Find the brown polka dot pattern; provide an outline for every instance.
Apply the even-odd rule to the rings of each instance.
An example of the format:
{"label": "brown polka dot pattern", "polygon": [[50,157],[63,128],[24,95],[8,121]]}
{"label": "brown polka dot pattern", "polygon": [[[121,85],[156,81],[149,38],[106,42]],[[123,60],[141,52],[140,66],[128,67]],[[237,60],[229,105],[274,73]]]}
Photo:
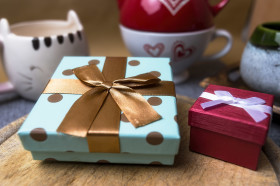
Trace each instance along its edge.
{"label": "brown polka dot pattern", "polygon": [[61,94],[55,93],[57,94],[53,94],[48,97],[48,101],[52,103],[55,103],[60,101],[64,98],[63,97]]}
{"label": "brown polka dot pattern", "polygon": [[158,161],[154,161],[149,164],[151,165],[162,165],[162,163]]}
{"label": "brown polka dot pattern", "polygon": [[150,105],[157,106],[161,104],[162,103],[162,99],[158,97],[151,97],[147,100]]}
{"label": "brown polka dot pattern", "polygon": [[40,128],[37,128],[33,129],[30,133],[30,135],[33,140],[41,142],[46,140],[47,138],[47,134],[45,130],[46,129]]}
{"label": "brown polka dot pattern", "polygon": [[158,132],[151,132],[147,135],[146,140],[147,142],[152,145],[158,145],[162,143],[164,139],[162,134]]}
{"label": "brown polka dot pattern", "polygon": [[110,161],[106,160],[101,160],[97,161],[97,163],[110,163]]}
{"label": "brown polka dot pattern", "polygon": [[178,124],[178,116],[176,114],[174,117],[174,119]]}
{"label": "brown polka dot pattern", "polygon": [[132,66],[137,66],[141,63],[137,60],[131,60],[133,61],[129,61],[128,64]]}
{"label": "brown polka dot pattern", "polygon": [[151,72],[154,76],[159,77],[161,76],[161,73],[157,71],[153,71]]}
{"label": "brown polka dot pattern", "polygon": [[64,70],[62,73],[63,75],[68,76],[73,75],[74,74],[72,69],[66,69],[68,70]]}
{"label": "brown polka dot pattern", "polygon": [[125,115],[124,114],[123,112],[121,115],[121,121],[125,122],[129,122],[129,121]]}
{"label": "brown polka dot pattern", "polygon": [[90,60],[88,63],[89,65],[93,64],[96,65],[97,65],[101,62],[98,60]]}

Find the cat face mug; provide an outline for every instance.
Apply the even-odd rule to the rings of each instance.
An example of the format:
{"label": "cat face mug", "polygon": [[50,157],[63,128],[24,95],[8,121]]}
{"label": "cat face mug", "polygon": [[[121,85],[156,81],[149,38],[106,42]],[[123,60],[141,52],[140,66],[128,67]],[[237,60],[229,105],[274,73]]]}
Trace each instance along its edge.
{"label": "cat face mug", "polygon": [[23,97],[32,100],[37,100],[63,56],[85,56],[89,55],[88,46],[85,36],[82,24],[81,24],[77,15],[72,9],[68,13],[67,20],[44,20],[18,23],[10,26],[6,19],[0,19],[0,48],[2,48],[2,59],[5,71],[7,74],[10,82],[18,93]]}

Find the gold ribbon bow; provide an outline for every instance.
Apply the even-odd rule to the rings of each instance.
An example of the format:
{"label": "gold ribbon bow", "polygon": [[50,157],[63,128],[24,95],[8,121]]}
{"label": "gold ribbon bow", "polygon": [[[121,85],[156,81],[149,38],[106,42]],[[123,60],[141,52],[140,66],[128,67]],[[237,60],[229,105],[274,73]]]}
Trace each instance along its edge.
{"label": "gold ribbon bow", "polygon": [[143,126],[160,119],[161,117],[144,98],[142,95],[174,95],[174,87],[172,82],[163,82],[151,73],[147,73],[124,79],[126,67],[126,58],[111,58],[107,57],[103,69],[102,74],[96,65],[88,65],[72,70],[79,80],[69,79],[55,80],[51,80],[43,93],[80,93],[82,95],[72,106],[56,131],[75,136],[83,137],[87,137],[90,152],[113,152],[120,153],[118,131],[119,131],[120,111],[121,109],[129,121],[136,127]]}

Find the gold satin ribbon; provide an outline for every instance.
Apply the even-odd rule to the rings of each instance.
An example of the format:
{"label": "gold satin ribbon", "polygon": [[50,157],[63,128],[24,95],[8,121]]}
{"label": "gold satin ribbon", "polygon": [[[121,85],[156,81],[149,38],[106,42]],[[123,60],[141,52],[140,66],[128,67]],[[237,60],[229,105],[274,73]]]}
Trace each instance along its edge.
{"label": "gold satin ribbon", "polygon": [[103,69],[102,74],[96,65],[89,65],[77,68],[72,70],[79,80],[71,79],[52,79],[44,91],[44,93],[56,93],[83,94],[72,106],[56,131],[80,137],[87,137],[90,152],[105,152],[120,153],[119,140],[119,131],[120,111],[121,109],[129,121],[136,127],[143,126],[160,119],[161,117],[143,97],[142,95],[165,95],[174,96],[175,94],[173,82],[163,81],[151,74],[147,73],[128,78],[124,78],[127,58],[115,57],[113,58],[107,57]]}

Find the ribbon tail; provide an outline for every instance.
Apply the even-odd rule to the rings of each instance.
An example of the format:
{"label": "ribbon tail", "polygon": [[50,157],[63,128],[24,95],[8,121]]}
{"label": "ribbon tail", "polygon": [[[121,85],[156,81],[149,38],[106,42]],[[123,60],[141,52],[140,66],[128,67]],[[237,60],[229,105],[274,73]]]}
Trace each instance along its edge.
{"label": "ribbon tail", "polygon": [[91,125],[98,113],[102,105],[108,94],[108,92],[101,87],[97,87],[88,91],[84,94],[74,103],[57,129],[57,132],[59,132],[75,136],[82,137],[86,137],[88,131]]}
{"label": "ribbon tail", "polygon": [[158,120],[162,118],[161,117],[153,108],[142,95],[136,92],[132,89],[127,87],[127,88],[123,89],[119,89],[111,88],[110,92],[113,98],[117,104],[123,112],[129,121],[136,127],[144,126],[150,123]]}
{"label": "ribbon tail", "polygon": [[244,108],[245,111],[253,118],[255,122],[260,122],[268,117],[265,113],[260,111],[247,108]]}

